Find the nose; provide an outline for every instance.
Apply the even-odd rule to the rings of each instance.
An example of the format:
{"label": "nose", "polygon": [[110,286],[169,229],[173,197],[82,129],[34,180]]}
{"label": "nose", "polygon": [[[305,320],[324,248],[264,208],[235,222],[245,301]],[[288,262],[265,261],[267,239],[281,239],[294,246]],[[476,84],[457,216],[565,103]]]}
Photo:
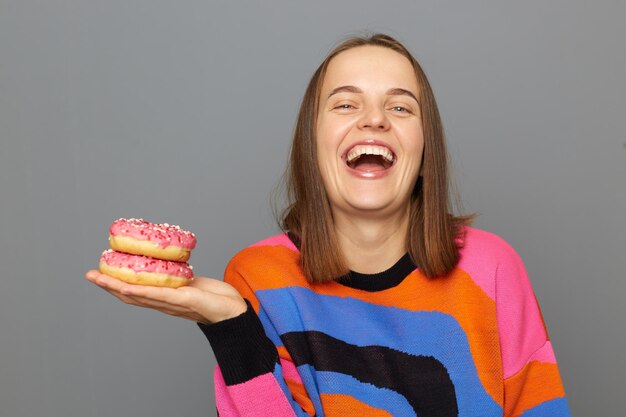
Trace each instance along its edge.
{"label": "nose", "polygon": [[384,109],[377,106],[371,106],[366,108],[358,122],[358,127],[362,129],[388,130],[389,126],[389,121],[385,112]]}

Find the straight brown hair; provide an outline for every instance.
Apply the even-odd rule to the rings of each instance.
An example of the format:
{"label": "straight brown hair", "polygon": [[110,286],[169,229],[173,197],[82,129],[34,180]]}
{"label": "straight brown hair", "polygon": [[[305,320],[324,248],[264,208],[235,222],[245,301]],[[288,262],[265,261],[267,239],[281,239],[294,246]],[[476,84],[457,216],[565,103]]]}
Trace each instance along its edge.
{"label": "straight brown hair", "polygon": [[354,37],[346,40],[333,49],[314,73],[306,89],[297,118],[286,176],[288,204],[279,223],[282,229],[290,234],[299,246],[301,267],[309,282],[318,283],[333,281],[349,272],[337,239],[331,208],[323,184],[317,162],[316,139],[316,124],[320,92],[329,62],[337,55],[347,50],[362,46],[377,46],[394,50],[408,59],[413,66],[418,84],[420,109],[423,126],[424,148],[421,172],[411,197],[409,226],[406,245],[408,253],[421,272],[430,278],[448,275],[458,262],[463,226],[468,224],[473,216],[456,216],[452,214],[449,196],[448,162],[443,128],[433,92],[423,70],[411,53],[398,41],[386,34],[376,34],[368,37]]}

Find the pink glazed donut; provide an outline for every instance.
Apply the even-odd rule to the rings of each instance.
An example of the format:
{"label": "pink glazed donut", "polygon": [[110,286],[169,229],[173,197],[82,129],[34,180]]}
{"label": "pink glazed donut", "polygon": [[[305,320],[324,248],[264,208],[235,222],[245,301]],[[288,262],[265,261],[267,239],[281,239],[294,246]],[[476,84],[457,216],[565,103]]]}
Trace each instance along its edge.
{"label": "pink glazed donut", "polygon": [[113,250],[130,254],[150,256],[158,259],[181,262],[185,262],[189,259],[196,244],[196,237],[191,231],[182,230],[179,226],[166,224],[156,224],[133,218],[129,219],[121,218],[112,223],[109,229],[110,234],[109,239],[110,246]]}
{"label": "pink glazed donut", "polygon": [[193,278],[193,271],[191,266],[184,262],[178,262],[162,260],[149,257],[118,252],[108,249],[103,252],[99,261],[99,268],[102,273],[119,279],[125,282],[133,284],[177,288],[188,284]]}

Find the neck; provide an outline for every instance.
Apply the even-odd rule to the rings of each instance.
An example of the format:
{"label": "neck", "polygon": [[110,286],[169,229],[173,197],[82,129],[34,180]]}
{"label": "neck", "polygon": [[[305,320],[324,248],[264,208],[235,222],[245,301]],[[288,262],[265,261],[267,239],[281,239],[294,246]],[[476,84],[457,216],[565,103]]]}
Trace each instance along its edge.
{"label": "neck", "polygon": [[406,252],[406,241],[408,230],[409,213],[408,208],[406,211],[383,219],[349,216],[342,213],[334,213],[335,227],[339,244],[349,268],[354,271],[367,274],[382,272],[395,264]]}

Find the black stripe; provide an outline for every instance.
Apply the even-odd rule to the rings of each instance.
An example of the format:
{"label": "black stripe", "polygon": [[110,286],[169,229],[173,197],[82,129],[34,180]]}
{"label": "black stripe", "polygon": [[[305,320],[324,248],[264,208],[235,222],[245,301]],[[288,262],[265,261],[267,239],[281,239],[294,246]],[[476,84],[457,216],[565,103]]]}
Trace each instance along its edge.
{"label": "black stripe", "polygon": [[209,341],[224,378],[226,385],[233,385],[248,381],[253,378],[273,371],[279,362],[278,352],[275,345],[267,336],[260,320],[249,301],[245,299],[247,306],[247,311],[238,316],[212,324],[205,324],[197,323]]}
{"label": "black stripe", "polygon": [[[392,288],[399,284],[411,273],[418,267],[407,253],[388,269],[379,273],[371,274],[360,273],[352,270],[347,274],[336,279],[337,282],[345,286],[371,292],[380,291]],[[300,246],[301,242],[298,236],[290,231],[286,233],[292,242],[300,251]]]}
{"label": "black stripe", "polygon": [[392,266],[388,269],[379,273],[371,274],[365,274],[352,271],[338,279],[337,282],[349,287],[363,290],[371,292],[380,291],[392,288],[398,285],[411,273],[417,268],[408,253],[403,256]]}
{"label": "black stripe", "polygon": [[296,366],[307,364],[319,371],[329,371],[349,375],[364,383],[368,383],[380,388],[390,389],[404,396],[419,417],[458,417],[458,410],[454,386],[444,365],[436,359],[430,356],[413,355],[383,346],[360,346],[352,345],[321,332],[308,331],[284,333],[281,337]]}

